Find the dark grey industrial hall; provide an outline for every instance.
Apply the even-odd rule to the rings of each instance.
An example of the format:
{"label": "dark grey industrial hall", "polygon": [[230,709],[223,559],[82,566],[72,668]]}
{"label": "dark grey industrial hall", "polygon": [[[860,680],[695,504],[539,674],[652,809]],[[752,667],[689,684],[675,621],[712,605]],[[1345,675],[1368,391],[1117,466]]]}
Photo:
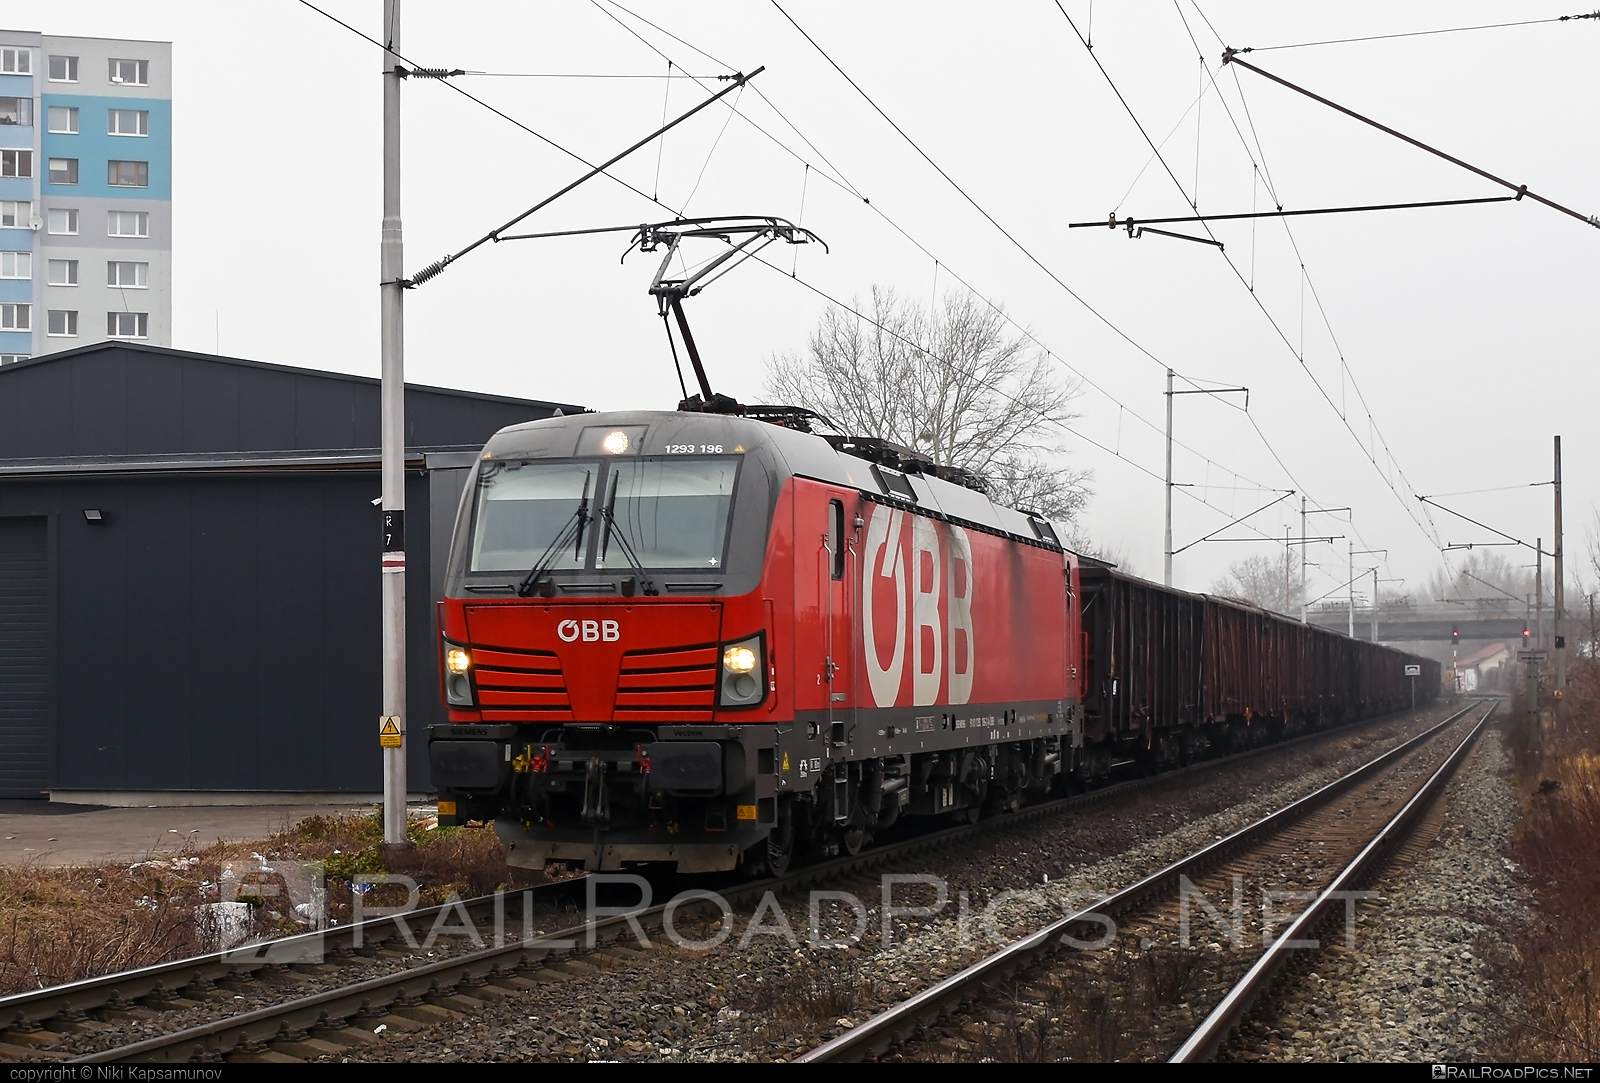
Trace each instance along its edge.
{"label": "dark grey industrial hall", "polygon": [[[0,368],[0,796],[126,802],[146,793],[212,799],[220,793],[369,794],[380,791],[380,633],[379,387],[378,380],[132,344],[103,343]],[[412,733],[443,717],[437,691],[434,604],[465,471],[489,435],[503,427],[580,407],[412,385],[406,388],[408,697]],[[413,792],[428,790],[425,747],[413,740],[407,757]]]}

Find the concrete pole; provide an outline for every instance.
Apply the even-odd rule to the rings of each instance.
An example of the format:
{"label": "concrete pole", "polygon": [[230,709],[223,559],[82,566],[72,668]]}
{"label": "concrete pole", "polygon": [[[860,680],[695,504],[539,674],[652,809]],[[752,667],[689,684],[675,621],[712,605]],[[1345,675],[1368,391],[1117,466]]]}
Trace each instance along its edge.
{"label": "concrete pole", "polygon": [[1166,375],[1166,460],[1165,495],[1164,570],[1164,586],[1171,587],[1173,582],[1172,565],[1173,550],[1172,529],[1172,498],[1173,482],[1172,459],[1173,435],[1173,389],[1174,371],[1168,367]]}
{"label": "concrete pole", "polygon": [[1300,540],[1301,556],[1301,623],[1306,624],[1308,617],[1307,592],[1306,515],[1306,498],[1302,493],[1301,508],[1301,536]]}
{"label": "concrete pole", "polygon": [[[379,724],[384,766],[384,837],[386,845],[401,846],[407,842],[406,691],[404,404],[403,347],[403,260],[400,173],[400,50],[400,0],[384,0],[383,143],[383,212],[380,255],[381,311],[381,481],[384,536],[382,562],[382,717]],[[389,730],[399,730],[398,741]]]}
{"label": "concrete pole", "polygon": [[1379,621],[1378,606],[1378,567],[1372,568],[1374,589],[1373,587],[1371,618],[1371,641],[1375,643],[1378,641],[1378,625]]}
{"label": "concrete pole", "polygon": [[1348,542],[1347,547],[1349,554],[1349,615],[1348,636],[1353,639],[1354,633],[1354,599],[1353,542]]}
{"label": "concrete pole", "polygon": [[1542,562],[1544,553],[1541,538],[1536,539],[1536,571],[1535,612],[1534,649],[1539,650],[1545,650],[1546,646],[1544,638],[1543,616]]}
{"label": "concrete pole", "polygon": [[[1554,554],[1554,615],[1553,624],[1555,672],[1555,687],[1559,690],[1564,689],[1566,681],[1566,652],[1564,634],[1564,569],[1563,546],[1561,438],[1557,434],[1554,438],[1554,527],[1555,531]],[[1558,700],[1557,711],[1562,709]]]}

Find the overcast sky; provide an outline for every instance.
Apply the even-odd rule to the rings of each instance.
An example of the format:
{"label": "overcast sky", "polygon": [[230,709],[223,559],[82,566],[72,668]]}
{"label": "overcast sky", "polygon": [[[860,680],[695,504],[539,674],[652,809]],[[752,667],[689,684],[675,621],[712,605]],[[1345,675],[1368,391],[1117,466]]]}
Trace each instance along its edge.
{"label": "overcast sky", "polygon": [[[1250,388],[1250,399],[1178,398],[1174,543],[1182,547],[1288,488],[1355,513],[1314,519],[1313,534],[1349,535],[1409,591],[1442,566],[1438,543],[1494,540],[1493,535],[1418,503],[1414,495],[1519,486],[1440,500],[1521,539],[1550,534],[1550,437],[1564,435],[1569,553],[1579,556],[1600,495],[1594,416],[1599,230],[1533,202],[1214,225],[1226,248],[1066,226],[1070,221],[1187,214],[1245,212],[1279,201],[1288,209],[1500,195],[1496,186],[1219,59],[1225,41],[1263,68],[1587,215],[1600,214],[1598,20],[1268,51],[1267,46],[1559,16],[1575,8],[1548,1],[1293,5],[1235,0],[1101,0],[1063,0],[1094,58],[1052,0],[991,4],[783,1],[785,10],[942,169],[1074,294],[1052,279],[929,165],[770,3],[627,3],[682,43],[605,3],[408,3],[401,50],[419,65],[515,74],[665,74],[668,57],[696,77],[767,66],[753,88],[707,111],[617,168],[617,176],[688,214],[775,214],[801,220],[832,247],[771,253],[785,273],[748,265],[688,304],[715,386],[757,400],[767,356],[799,347],[830,297],[865,297],[875,283],[925,301],[963,279],[1010,313],[1087,385],[1066,454],[1095,473],[1086,529],[1152,579],[1161,577],[1164,372]],[[174,42],[174,346],[377,376],[381,99],[379,51],[295,0],[237,3],[11,1],[3,18],[15,29]],[[624,236],[486,246],[406,298],[406,373],[418,382],[615,408],[671,408],[679,394],[648,286],[654,259],[620,260]],[[583,171],[573,159],[439,84],[411,83],[403,92],[405,265],[413,272],[524,210]],[[469,76],[455,82],[591,162],[608,157],[705,95],[690,81]],[[528,221],[528,229],[571,229],[665,219],[667,211],[601,178]],[[1203,590],[1236,559],[1284,551],[1265,543],[1197,544],[1176,558],[1177,585]],[[1314,596],[1346,581],[1343,542],[1312,547]],[[328,11],[378,37],[381,0],[329,0]],[[1298,533],[1298,495],[1250,521],[1266,534]],[[1157,143],[1175,179],[1152,154],[1095,60]]]}

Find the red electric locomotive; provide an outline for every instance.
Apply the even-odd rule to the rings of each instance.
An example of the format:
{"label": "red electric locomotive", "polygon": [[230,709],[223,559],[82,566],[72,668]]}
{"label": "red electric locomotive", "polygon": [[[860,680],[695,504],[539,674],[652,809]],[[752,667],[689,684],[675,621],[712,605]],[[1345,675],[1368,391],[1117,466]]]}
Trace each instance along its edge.
{"label": "red electric locomotive", "polygon": [[964,476],[887,444],[828,438],[749,418],[690,411],[589,414],[542,420],[498,432],[484,450],[463,494],[439,612],[443,690],[451,721],[429,731],[430,760],[443,823],[492,818],[515,866],[540,867],[551,860],[598,870],[661,861],[686,872],[786,866],[794,852],[855,852],[870,834],[908,816],[977,817],[983,809],[1013,807],[1047,791],[1083,742],[1083,650],[1077,562],[1044,519],[995,505]]}

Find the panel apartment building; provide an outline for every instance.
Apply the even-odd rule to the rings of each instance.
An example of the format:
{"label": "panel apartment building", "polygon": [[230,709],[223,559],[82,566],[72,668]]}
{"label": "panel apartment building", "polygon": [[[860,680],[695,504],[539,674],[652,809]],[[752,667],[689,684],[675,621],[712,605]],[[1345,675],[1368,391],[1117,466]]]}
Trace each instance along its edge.
{"label": "panel apartment building", "polygon": [[171,43],[60,36],[0,29],[0,365],[113,338],[166,346],[171,340]]}

